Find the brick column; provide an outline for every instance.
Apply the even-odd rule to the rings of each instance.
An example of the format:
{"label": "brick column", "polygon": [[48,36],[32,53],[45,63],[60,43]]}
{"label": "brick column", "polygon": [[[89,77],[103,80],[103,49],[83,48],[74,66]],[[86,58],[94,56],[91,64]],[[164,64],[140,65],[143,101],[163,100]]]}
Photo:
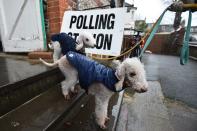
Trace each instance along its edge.
{"label": "brick column", "polygon": [[47,0],[47,16],[49,20],[49,30],[48,34],[49,38],[52,34],[57,33],[61,32],[60,31],[61,26],[63,17],[65,11],[68,10],[72,9],[75,10],[76,8],[76,0]]}
{"label": "brick column", "polygon": [[[47,20],[47,24],[45,25],[50,26],[47,29],[47,44],[50,40],[50,37],[52,34],[59,33],[62,23],[63,16],[65,11],[68,10],[76,10],[76,0],[47,0],[47,7],[45,17],[46,22]],[[30,59],[36,59],[40,58],[47,59],[52,59],[52,53],[50,52],[43,52],[37,51],[39,52],[32,52],[28,55]]]}

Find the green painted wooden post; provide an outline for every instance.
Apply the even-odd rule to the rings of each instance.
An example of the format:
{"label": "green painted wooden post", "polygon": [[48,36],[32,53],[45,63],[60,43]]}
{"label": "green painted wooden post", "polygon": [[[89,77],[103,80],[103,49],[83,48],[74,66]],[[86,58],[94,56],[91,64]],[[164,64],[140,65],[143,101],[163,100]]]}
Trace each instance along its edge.
{"label": "green painted wooden post", "polygon": [[43,2],[43,0],[40,0],[40,10],[41,18],[42,28],[43,38],[44,46],[44,50],[47,50],[47,46],[46,33],[45,28],[44,15]]}

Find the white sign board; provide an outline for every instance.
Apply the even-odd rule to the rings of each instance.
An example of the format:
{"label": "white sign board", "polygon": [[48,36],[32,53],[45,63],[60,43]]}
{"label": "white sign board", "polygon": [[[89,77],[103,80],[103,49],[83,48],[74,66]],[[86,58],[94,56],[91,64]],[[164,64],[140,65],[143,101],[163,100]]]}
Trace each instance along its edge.
{"label": "white sign board", "polygon": [[63,32],[67,33],[76,39],[80,32],[86,31],[90,32],[95,35],[94,36],[96,40],[97,44],[97,47],[92,49],[85,49],[86,53],[88,53],[106,55],[116,56],[120,54],[122,42],[123,41],[124,23],[124,18],[126,14],[126,9],[124,8],[114,8],[112,9],[102,9],[98,10],[78,11],[66,11],[64,14],[61,30],[61,32]]}

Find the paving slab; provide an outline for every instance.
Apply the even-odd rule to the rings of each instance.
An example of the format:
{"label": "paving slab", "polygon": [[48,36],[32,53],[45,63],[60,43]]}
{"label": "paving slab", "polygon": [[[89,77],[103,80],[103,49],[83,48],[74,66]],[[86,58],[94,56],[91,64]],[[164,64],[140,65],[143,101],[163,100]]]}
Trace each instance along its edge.
{"label": "paving slab", "polygon": [[175,101],[170,99],[165,99],[165,103],[168,109],[169,114],[170,118],[171,125],[173,126],[174,130],[175,131],[197,131],[197,109],[193,108],[192,108],[188,106],[184,103],[179,101]]}
{"label": "paving slab", "polygon": [[145,68],[147,73],[147,76],[148,80],[159,81],[161,85],[164,96],[172,99],[181,101],[192,107],[197,108],[197,61],[193,60],[190,59],[188,63],[185,65],[180,65],[180,57],[178,56],[161,55],[151,54],[145,54],[142,59],[143,63],[145,64]]}
{"label": "paving slab", "polygon": [[116,130],[119,131],[173,131],[173,128],[171,124],[170,125],[170,120],[168,110],[163,101],[164,97],[161,90],[161,86],[159,82],[155,81],[149,81],[149,88],[147,92],[146,93],[142,93],[128,94],[128,90],[123,100],[123,105],[122,105],[120,114]]}

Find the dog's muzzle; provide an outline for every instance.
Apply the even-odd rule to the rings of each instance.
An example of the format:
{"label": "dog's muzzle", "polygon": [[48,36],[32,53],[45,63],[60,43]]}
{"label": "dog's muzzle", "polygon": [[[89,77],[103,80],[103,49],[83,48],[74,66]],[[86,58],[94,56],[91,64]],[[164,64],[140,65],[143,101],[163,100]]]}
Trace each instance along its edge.
{"label": "dog's muzzle", "polygon": [[126,88],[132,87],[132,82],[131,84],[129,80],[126,76],[123,83],[123,87]]}
{"label": "dog's muzzle", "polygon": [[134,89],[136,88],[133,88],[134,87],[134,86],[129,80],[126,76],[123,83],[123,88],[132,88],[136,91],[136,92],[141,93],[143,93],[147,91],[148,90],[146,86],[145,88],[145,84],[144,87]]}

